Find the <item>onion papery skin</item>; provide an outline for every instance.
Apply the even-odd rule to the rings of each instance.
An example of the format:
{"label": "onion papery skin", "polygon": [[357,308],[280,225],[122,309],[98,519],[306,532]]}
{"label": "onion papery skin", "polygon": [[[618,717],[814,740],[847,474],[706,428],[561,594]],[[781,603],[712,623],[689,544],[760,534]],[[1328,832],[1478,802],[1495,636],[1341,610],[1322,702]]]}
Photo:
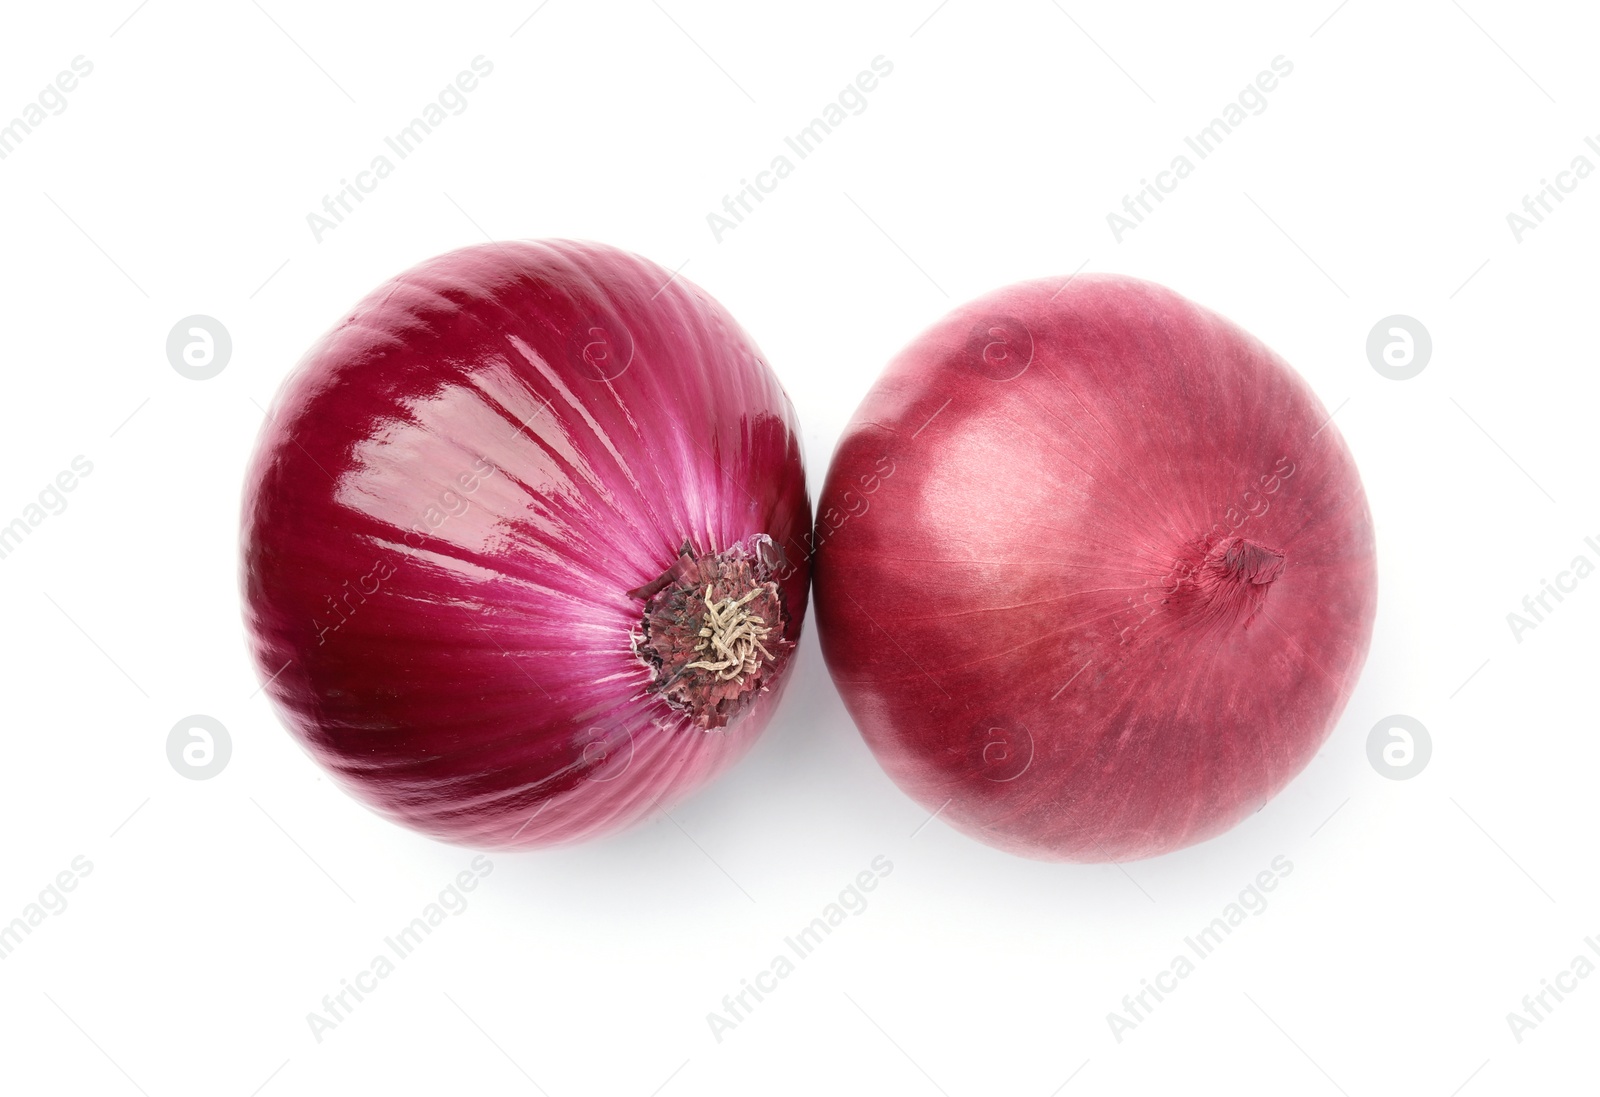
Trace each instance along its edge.
{"label": "onion papery skin", "polygon": [[1353,458],[1320,402],[1291,367],[1237,326],[1158,285],[1114,275],[1020,283],[955,310],[898,354],[871,390],[840,440],[818,504],[815,602],[821,646],[835,683],[872,752],[895,782],[925,808],[973,838],[1020,855],[1046,860],[1125,861],[1172,851],[1223,833],[1260,807],[1308,763],[1337,722],[1366,658],[1377,604],[1373,521]]}
{"label": "onion papery skin", "polygon": [[247,632],[266,689],[293,733],[351,791],[383,815],[440,839],[486,849],[570,843],[620,829],[700,788],[743,755],[774,713],[806,612],[810,561],[793,547],[772,576],[785,618],[769,637],[782,658],[733,720],[708,730],[650,688],[653,670],[634,650],[645,604],[637,593],[690,554],[803,544],[811,525],[797,422],[786,393],[750,338],[705,292],[649,261],[601,244],[548,240],[472,246],[428,261],[378,288],[311,349],[278,393],[247,476],[242,527],[242,583]]}

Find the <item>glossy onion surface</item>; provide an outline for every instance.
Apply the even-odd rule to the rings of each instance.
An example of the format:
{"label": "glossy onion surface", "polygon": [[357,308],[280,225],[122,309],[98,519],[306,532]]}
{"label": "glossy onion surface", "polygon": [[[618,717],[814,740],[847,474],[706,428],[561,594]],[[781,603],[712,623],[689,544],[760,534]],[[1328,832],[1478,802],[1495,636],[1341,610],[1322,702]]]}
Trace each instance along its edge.
{"label": "glossy onion surface", "polygon": [[[774,712],[806,610],[809,515],[795,412],[751,339],[709,295],[651,262],[606,246],[553,240],[473,246],[423,263],[373,292],[308,353],[277,396],[247,478],[242,536],[245,619],[258,669],[289,728],[349,789],[381,813],[436,837],[485,848],[570,842],[617,829],[701,786],[743,754]],[[671,697],[639,650],[648,597],[674,575],[685,584],[656,598],[656,641],[727,591],[709,591],[723,552],[746,583],[767,579],[757,599],[718,618],[765,642],[761,653],[745,643],[755,675],[732,680],[681,663],[711,657],[684,649]],[[766,625],[747,620],[754,607],[766,610]]]}
{"label": "glossy onion surface", "polygon": [[1337,429],[1301,377],[1248,333],[1164,288],[1130,278],[1091,276],[1018,284],[956,310],[904,349],[873,387],[839,443],[817,511],[816,607],[823,653],[850,712],[885,771],[926,809],[978,840],[1032,858],[1085,861],[1125,860],[1161,854],[1221,833],[1260,807],[1306,765],[1338,720],[1366,656],[1375,613],[1376,577],[1372,523],[1358,473]]}

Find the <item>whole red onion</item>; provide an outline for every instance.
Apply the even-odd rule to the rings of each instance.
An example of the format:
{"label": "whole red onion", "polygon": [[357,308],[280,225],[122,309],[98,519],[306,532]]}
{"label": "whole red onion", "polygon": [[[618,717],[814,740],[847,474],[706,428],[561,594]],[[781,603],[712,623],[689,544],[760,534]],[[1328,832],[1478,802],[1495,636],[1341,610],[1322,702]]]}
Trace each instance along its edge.
{"label": "whole red onion", "polygon": [[917,801],[974,838],[1032,858],[1089,861],[1136,859],[1176,849],[1221,833],[1257,809],[1305,766],[1335,725],[1365,660],[1376,607],[1373,525],[1351,454],[1307,385],[1269,349],[1227,321],[1154,284],[1111,275],[1018,284],[955,310],[903,350],[872,389],[839,443],[818,508],[815,598],[823,652],[848,708],[884,769]]}
{"label": "whole red onion", "polygon": [[806,609],[809,567],[800,545],[811,524],[794,409],[751,340],[706,293],[644,259],[602,245],[553,241],[473,246],[426,262],[377,289],[310,351],[278,395],[247,479],[242,540],[244,611],[257,664],[284,719],[316,758],[377,811],[439,838],[483,847],[532,846],[577,840],[621,827],[701,786],[745,752],[773,713]]}

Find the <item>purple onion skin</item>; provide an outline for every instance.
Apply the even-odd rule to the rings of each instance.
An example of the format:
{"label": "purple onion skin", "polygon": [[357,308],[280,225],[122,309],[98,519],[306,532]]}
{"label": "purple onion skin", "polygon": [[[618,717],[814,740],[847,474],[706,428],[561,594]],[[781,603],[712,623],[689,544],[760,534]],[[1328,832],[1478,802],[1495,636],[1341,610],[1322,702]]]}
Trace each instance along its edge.
{"label": "purple onion skin", "polygon": [[772,716],[787,678],[786,658],[728,726],[705,730],[648,688],[653,671],[632,649],[644,602],[631,594],[671,567],[686,541],[699,553],[720,552],[764,533],[789,553],[775,579],[785,614],[783,640],[798,641],[807,604],[809,511],[795,410],[752,341],[707,293],[645,259],[599,244],[550,240],[473,246],[427,261],[379,288],[312,348],[279,392],[248,474],[242,519],[242,582],[247,628],[258,669],[285,722],[315,758],[377,812],[437,838],[485,849],[570,843],[620,829],[700,788],[742,756]]}
{"label": "purple onion skin", "polygon": [[1364,663],[1373,627],[1377,585],[1372,520],[1353,459],[1315,394],[1278,356],[1230,322],[1157,285],[1113,275],[1013,285],[954,311],[902,350],[867,396],[839,443],[817,508],[816,607],[820,641],[833,678],[867,743],[891,777],[925,808],[981,842],[1041,860],[1122,861],[1166,853],[1223,833],[1254,812],[1304,768],[1336,724]]}

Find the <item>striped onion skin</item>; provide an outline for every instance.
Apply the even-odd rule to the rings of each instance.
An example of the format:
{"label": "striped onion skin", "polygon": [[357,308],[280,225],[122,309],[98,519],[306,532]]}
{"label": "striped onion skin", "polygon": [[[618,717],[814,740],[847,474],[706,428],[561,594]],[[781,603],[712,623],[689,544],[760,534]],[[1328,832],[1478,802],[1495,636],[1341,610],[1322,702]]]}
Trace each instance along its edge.
{"label": "striped onion skin", "polygon": [[[809,515],[797,418],[784,390],[747,333],[704,291],[647,260],[601,244],[542,240],[472,246],[425,262],[375,290],[308,352],[277,395],[246,478],[242,531],[242,588],[247,630],[257,668],[286,726],[347,788],[381,814],[440,839],[481,848],[523,848],[575,842],[621,829],[701,788],[744,754],[775,712],[807,608]],[[645,604],[636,592],[661,578],[686,548],[699,555],[758,550],[783,610],[764,647],[774,661],[729,717],[713,728],[651,688],[654,669],[635,649]]]}

